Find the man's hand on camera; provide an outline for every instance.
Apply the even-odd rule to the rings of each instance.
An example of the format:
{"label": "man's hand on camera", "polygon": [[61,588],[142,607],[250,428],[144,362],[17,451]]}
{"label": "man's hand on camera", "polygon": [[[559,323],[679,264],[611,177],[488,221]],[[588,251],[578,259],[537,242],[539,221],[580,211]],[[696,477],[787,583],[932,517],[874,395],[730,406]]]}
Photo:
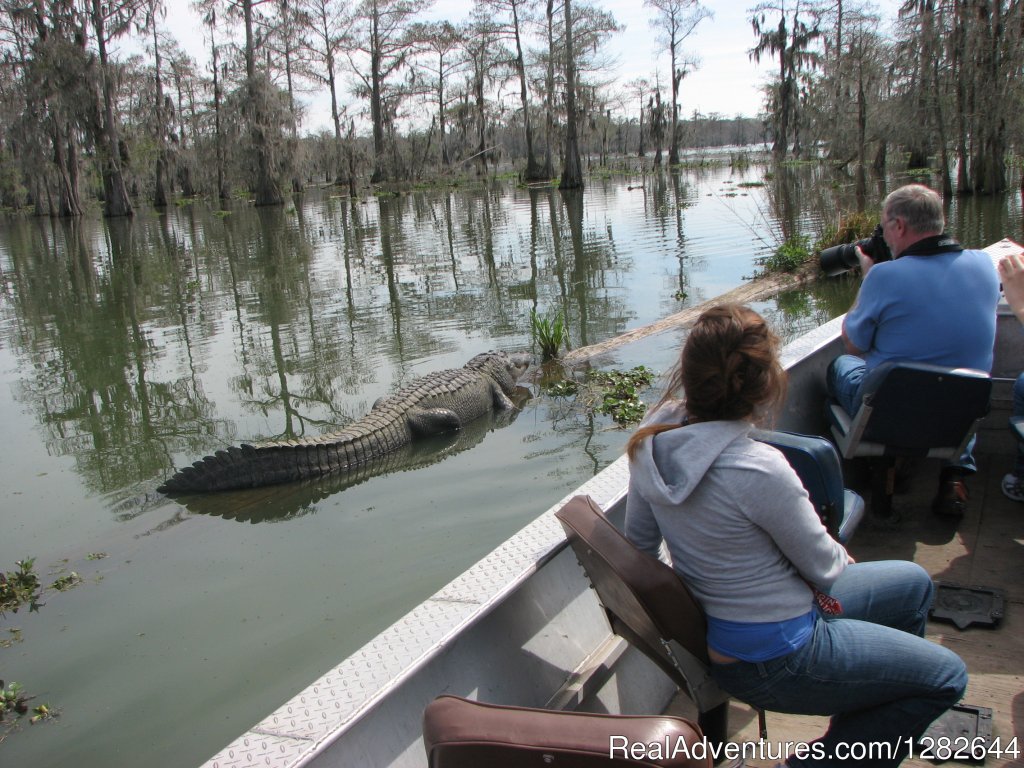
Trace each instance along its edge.
{"label": "man's hand on camera", "polygon": [[868,271],[874,266],[875,261],[864,252],[859,246],[855,246],[855,250],[859,261],[862,278],[867,276]]}

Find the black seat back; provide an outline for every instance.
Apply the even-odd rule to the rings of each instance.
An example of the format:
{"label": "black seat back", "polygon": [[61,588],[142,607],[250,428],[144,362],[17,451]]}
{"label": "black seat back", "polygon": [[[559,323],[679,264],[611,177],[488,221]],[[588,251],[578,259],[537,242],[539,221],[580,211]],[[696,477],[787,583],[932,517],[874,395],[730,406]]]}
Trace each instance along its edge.
{"label": "black seat back", "polygon": [[953,369],[920,363],[900,362],[881,364],[870,373],[862,385],[863,402],[871,406],[872,416],[863,433],[862,440],[908,450],[959,446],[968,432],[973,431],[977,421],[989,413],[992,386],[991,378],[982,372],[965,369]]}

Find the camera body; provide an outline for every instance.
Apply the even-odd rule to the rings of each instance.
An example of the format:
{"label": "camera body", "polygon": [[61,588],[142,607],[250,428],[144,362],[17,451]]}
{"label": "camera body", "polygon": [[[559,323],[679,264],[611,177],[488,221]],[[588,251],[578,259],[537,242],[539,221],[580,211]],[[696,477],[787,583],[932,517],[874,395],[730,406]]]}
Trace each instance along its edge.
{"label": "camera body", "polygon": [[821,268],[825,274],[831,277],[842,273],[860,264],[856,251],[857,246],[876,263],[893,259],[891,252],[883,237],[883,229],[880,222],[870,237],[862,239],[850,244],[842,244],[822,250],[819,257],[819,261]]}

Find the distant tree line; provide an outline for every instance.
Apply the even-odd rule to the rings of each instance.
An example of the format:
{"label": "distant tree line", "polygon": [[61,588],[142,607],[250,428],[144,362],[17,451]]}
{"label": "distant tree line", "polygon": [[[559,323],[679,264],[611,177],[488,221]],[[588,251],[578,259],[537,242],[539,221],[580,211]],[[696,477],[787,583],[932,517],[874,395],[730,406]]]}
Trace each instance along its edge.
{"label": "distant tree line", "polygon": [[[0,206],[55,216],[78,216],[96,199],[107,216],[130,216],[139,200],[161,207],[176,195],[251,196],[257,205],[276,205],[309,183],[337,184],[355,195],[358,185],[412,181],[512,165],[526,182],[558,178],[565,189],[582,186],[582,165],[617,155],[650,156],[654,165],[679,163],[681,147],[769,140],[779,158],[826,153],[835,164],[883,167],[890,152],[908,152],[912,166],[940,160],[947,188],[963,191],[998,192],[1007,186],[1006,156],[1021,141],[1020,76],[1024,58],[1022,0],[912,0],[902,7],[896,39],[885,39],[869,6],[847,0],[770,0],[752,8],[753,58],[773,64],[762,121],[716,115],[684,117],[679,84],[700,62],[685,50],[686,40],[711,13],[696,0],[647,0],[656,48],[666,54],[671,70],[619,85],[607,54],[607,43],[621,28],[610,14],[582,0],[475,0],[467,19],[457,22],[425,20],[431,0],[193,0],[208,54],[201,66],[165,30],[166,7],[158,0],[0,0]],[[304,100],[313,94],[330,103],[330,129],[302,135]]]}
{"label": "distant tree line", "polygon": [[1024,72],[1024,3],[1019,0],[907,0],[900,7],[892,40],[882,35],[882,20],[869,4],[858,0],[768,0],[751,9],[751,21],[756,40],[751,56],[774,65],[774,77],[766,91],[768,120],[776,156],[813,156],[823,149],[835,164],[883,169],[891,152],[905,153],[910,168],[938,167],[945,194],[1000,193],[1007,189],[1009,157],[1013,151],[1019,159],[1024,121],[1022,79]]}

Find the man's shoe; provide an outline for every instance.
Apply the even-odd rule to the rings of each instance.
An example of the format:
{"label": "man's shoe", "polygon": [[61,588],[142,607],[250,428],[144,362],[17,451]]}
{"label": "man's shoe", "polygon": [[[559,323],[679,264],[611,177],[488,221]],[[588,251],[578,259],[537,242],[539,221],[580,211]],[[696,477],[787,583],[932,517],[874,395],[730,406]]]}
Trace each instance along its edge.
{"label": "man's shoe", "polygon": [[1001,488],[1004,495],[1010,499],[1019,502],[1024,502],[1024,480],[1013,473],[1009,473],[1004,476],[1001,483]]}
{"label": "man's shoe", "polygon": [[950,476],[940,480],[938,492],[932,504],[934,514],[946,517],[962,517],[966,509],[966,502],[968,498],[967,488],[962,478],[955,476]]}

